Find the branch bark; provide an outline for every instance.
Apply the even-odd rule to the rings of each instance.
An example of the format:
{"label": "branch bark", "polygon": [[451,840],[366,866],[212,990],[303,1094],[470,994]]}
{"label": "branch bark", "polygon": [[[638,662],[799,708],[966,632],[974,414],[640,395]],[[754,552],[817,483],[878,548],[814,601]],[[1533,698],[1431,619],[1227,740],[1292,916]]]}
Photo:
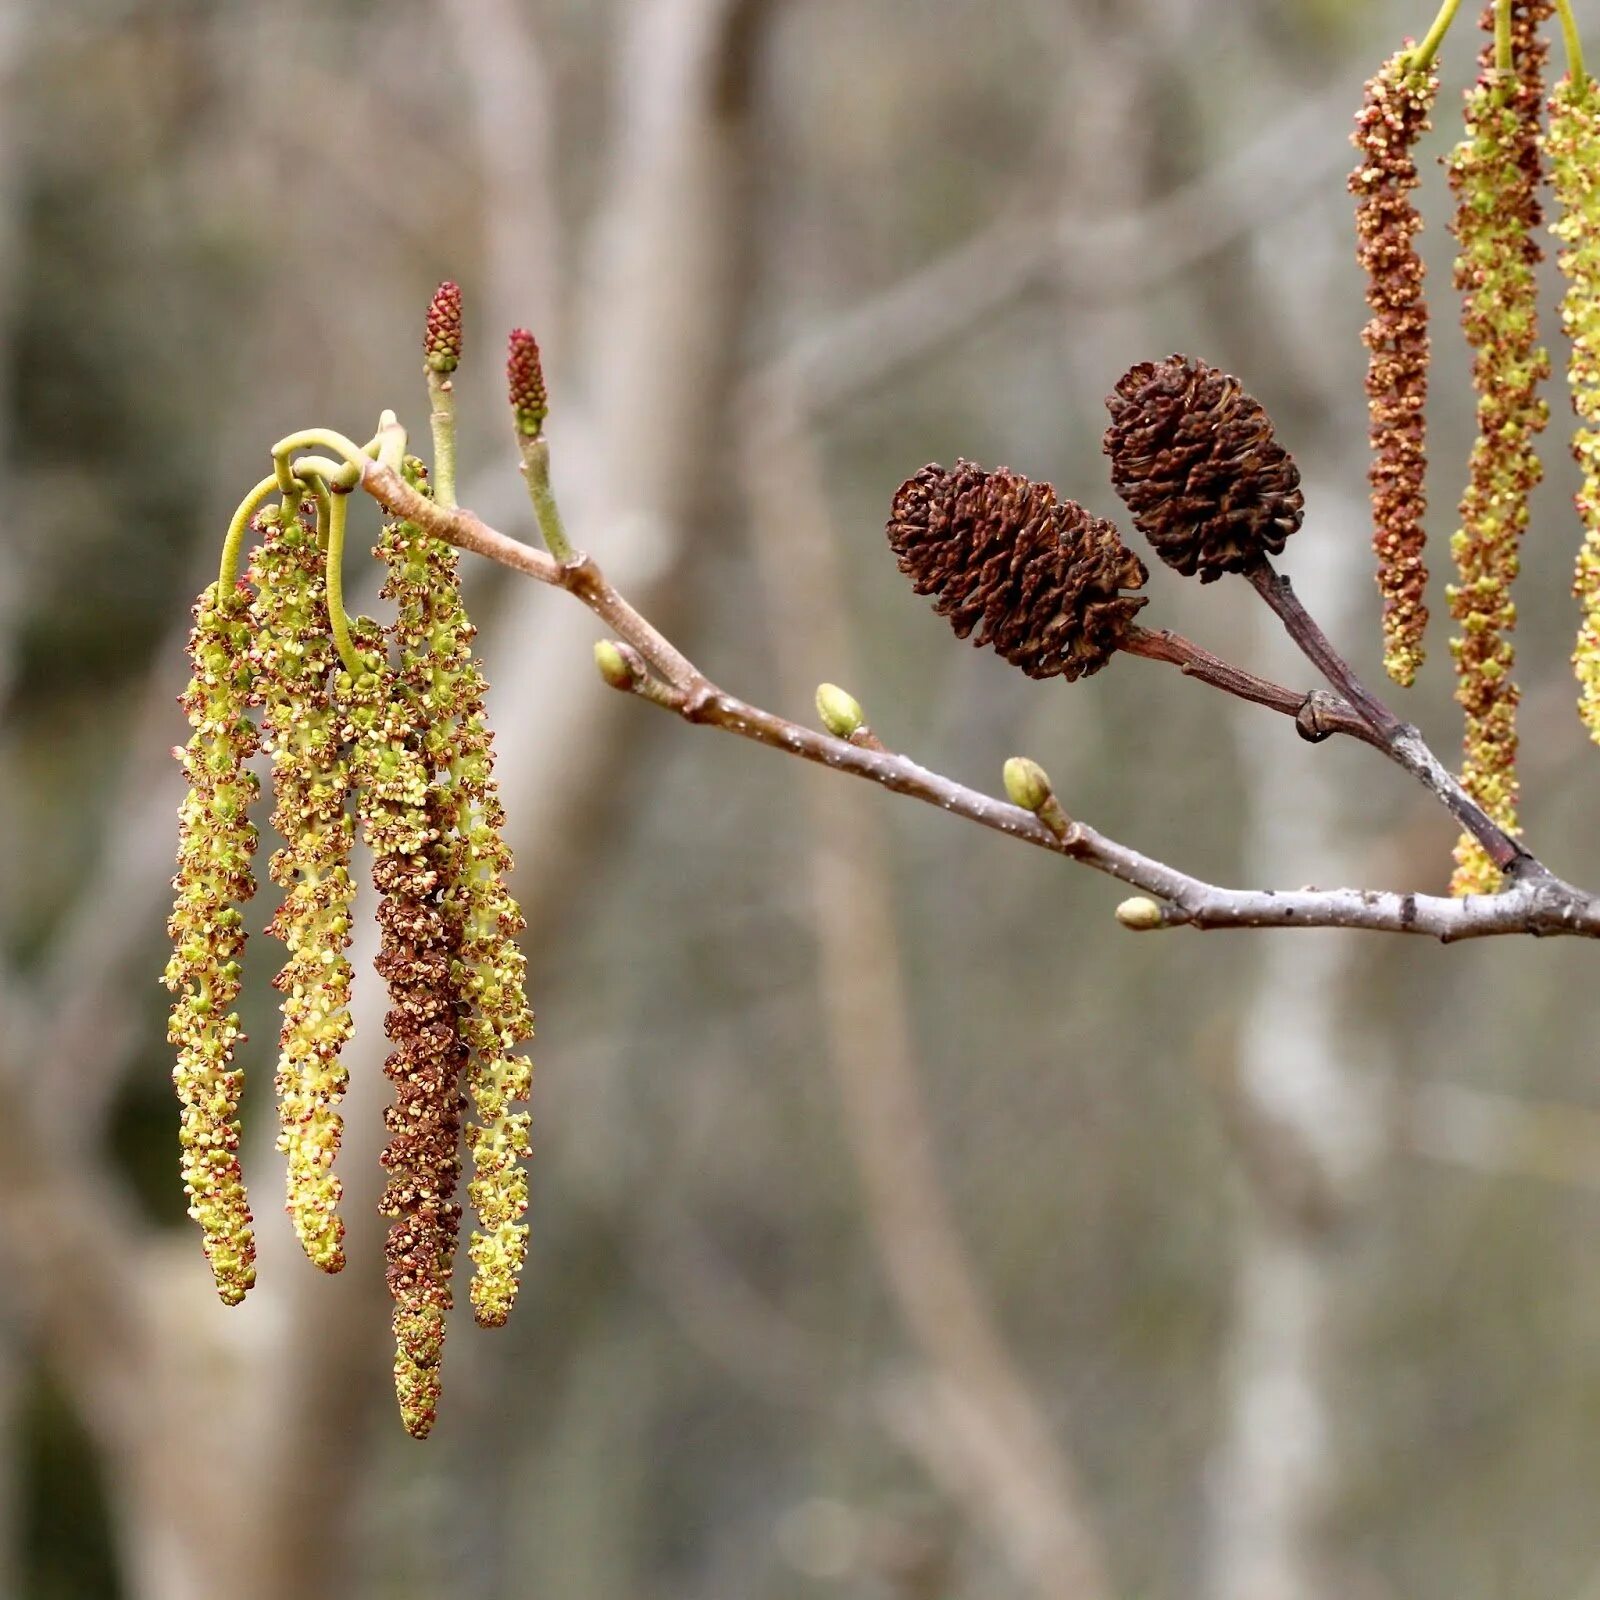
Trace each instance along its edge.
{"label": "branch bark", "polygon": [[1600,937],[1600,899],[1550,874],[1537,860],[1501,894],[1458,898],[1365,889],[1245,890],[1213,885],[1149,857],[1076,820],[1059,836],[1032,813],[929,771],[902,755],[860,747],[753,706],[720,689],[614,588],[591,557],[581,552],[565,563],[490,527],[468,510],[446,510],[408,487],[396,473],[374,462],[365,469],[361,487],[391,512],[414,521],[451,543],[572,594],[636,652],[658,678],[640,671],[628,688],[693,723],[704,724],[865,779],[1102,872],[1163,902],[1158,927],[1188,926],[1201,929],[1333,927],[1421,935],[1447,941],[1512,934]]}

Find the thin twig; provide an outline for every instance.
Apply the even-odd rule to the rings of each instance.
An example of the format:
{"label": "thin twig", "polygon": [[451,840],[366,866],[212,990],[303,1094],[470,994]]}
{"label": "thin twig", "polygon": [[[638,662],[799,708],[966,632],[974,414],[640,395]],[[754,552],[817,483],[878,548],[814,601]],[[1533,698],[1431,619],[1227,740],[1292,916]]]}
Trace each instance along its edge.
{"label": "thin twig", "polygon": [[[443,539],[573,595],[632,647],[663,681],[646,694],[642,684],[627,687],[693,723],[708,725],[864,779],[1101,871],[1158,899],[1164,907],[1160,925],[1211,928],[1335,927],[1428,935],[1444,942],[1505,934],[1600,936],[1600,900],[1556,878],[1531,857],[1506,891],[1494,896],[1443,897],[1361,889],[1237,890],[1212,885],[1143,855],[1076,820],[1060,838],[1032,813],[940,776],[897,754],[858,746],[744,702],[718,688],[608,582],[593,559],[581,553],[563,563],[486,525],[468,510],[445,510],[412,489],[393,470],[369,461],[360,485],[390,512],[416,522]],[[1451,806],[1452,779],[1418,740],[1417,769],[1442,803]]]}
{"label": "thin twig", "polygon": [[1384,752],[1418,779],[1484,848],[1490,860],[1501,872],[1524,878],[1547,875],[1546,870],[1520,844],[1495,823],[1429,749],[1416,728],[1401,721],[1384,702],[1365,687],[1302,604],[1286,575],[1278,574],[1264,555],[1243,574],[1281,621],[1293,641],[1339,693],[1373,729]]}

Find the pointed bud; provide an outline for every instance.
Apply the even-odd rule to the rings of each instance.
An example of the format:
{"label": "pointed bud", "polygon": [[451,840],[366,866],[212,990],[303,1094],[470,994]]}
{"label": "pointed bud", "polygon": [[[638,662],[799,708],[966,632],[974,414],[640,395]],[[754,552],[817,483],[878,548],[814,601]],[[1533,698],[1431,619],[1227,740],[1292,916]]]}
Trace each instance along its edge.
{"label": "pointed bud", "polygon": [[447,280],[439,285],[430,302],[427,314],[424,347],[426,368],[439,373],[451,373],[458,366],[462,351],[462,304],[460,287],[455,282]]}
{"label": "pointed bud", "polygon": [[1038,814],[1052,797],[1052,787],[1048,775],[1038,763],[1026,757],[1012,757],[1005,762],[1003,773],[1006,792],[1012,803]]}
{"label": "pointed bud", "polygon": [[845,690],[831,683],[822,683],[816,691],[816,707],[820,720],[828,732],[838,738],[848,739],[864,725],[864,714],[859,702]]}
{"label": "pointed bud", "polygon": [[594,647],[594,657],[596,666],[601,676],[608,685],[621,691],[628,692],[634,688],[637,680],[634,668],[623,648],[615,641],[598,641]]}
{"label": "pointed bud", "polygon": [[530,331],[519,328],[510,333],[507,367],[508,395],[518,434],[527,437],[538,437],[548,412],[548,401],[538,344]]}
{"label": "pointed bud", "polygon": [[1164,914],[1161,905],[1151,898],[1141,896],[1127,899],[1119,904],[1115,913],[1117,919],[1123,927],[1136,931],[1152,931],[1163,926]]}

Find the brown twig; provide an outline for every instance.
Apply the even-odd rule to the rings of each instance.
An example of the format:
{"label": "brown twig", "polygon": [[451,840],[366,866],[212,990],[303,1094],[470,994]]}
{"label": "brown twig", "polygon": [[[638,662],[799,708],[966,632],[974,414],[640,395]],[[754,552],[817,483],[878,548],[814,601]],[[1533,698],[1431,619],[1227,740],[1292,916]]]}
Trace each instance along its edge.
{"label": "brown twig", "polygon": [[[574,595],[635,651],[659,680],[619,680],[618,685],[684,717],[878,784],[1100,871],[1157,899],[1163,907],[1159,925],[1210,928],[1334,927],[1427,935],[1445,942],[1506,934],[1600,936],[1600,900],[1556,877],[1513,843],[1521,867],[1502,894],[1455,898],[1363,889],[1239,890],[1212,885],[1144,855],[1075,820],[1060,838],[1032,813],[934,773],[905,757],[822,733],[740,700],[717,687],[610,584],[592,558],[579,552],[566,563],[491,528],[469,511],[444,509],[413,490],[390,469],[372,462],[365,470],[361,486],[385,507],[458,546]],[[1411,729],[1397,723],[1387,749],[1460,818],[1455,782]],[[1286,709],[1279,701],[1293,691],[1281,690],[1260,702]]]}
{"label": "brown twig", "polygon": [[1176,665],[1187,676],[1236,696],[1293,717],[1302,737],[1314,743],[1335,734],[1347,734],[1387,753],[1389,743],[1344,700],[1325,691],[1295,691],[1236,667],[1172,630],[1148,630],[1134,625],[1122,643],[1121,649],[1136,656]]}
{"label": "brown twig", "polygon": [[1547,870],[1487,815],[1431,752],[1415,727],[1404,723],[1363,684],[1295,594],[1287,576],[1278,574],[1264,555],[1244,575],[1278,617],[1294,642],[1343,698],[1379,736],[1375,741],[1391,759],[1413,774],[1481,845],[1496,868],[1517,878],[1549,877]]}

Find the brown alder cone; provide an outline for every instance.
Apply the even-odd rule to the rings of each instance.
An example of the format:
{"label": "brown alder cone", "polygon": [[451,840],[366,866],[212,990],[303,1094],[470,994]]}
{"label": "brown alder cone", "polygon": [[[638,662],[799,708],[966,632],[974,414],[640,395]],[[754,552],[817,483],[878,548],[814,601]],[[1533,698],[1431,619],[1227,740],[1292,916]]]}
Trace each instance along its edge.
{"label": "brown alder cone", "polygon": [[886,532],[901,571],[911,577],[916,593],[937,595],[935,610],[949,620],[958,637],[965,638],[983,624],[975,644],[987,644],[1034,679],[1061,676],[1071,681],[1099,670],[1122,643],[1147,597],[1122,592],[1141,587],[1149,576],[1142,562],[1126,547],[1114,525],[1091,515],[1074,502],[1057,500],[1054,489],[1003,469],[990,472],[962,459],[953,470],[929,464],[897,490]]}
{"label": "brown alder cone", "polygon": [[1424,659],[1423,638],[1427,624],[1425,546],[1426,404],[1430,347],[1423,263],[1414,242],[1423,222],[1409,195],[1420,183],[1413,149],[1424,131],[1440,84],[1436,73],[1408,71],[1409,48],[1394,55],[1368,83],[1352,140],[1361,155],[1347,185],[1357,199],[1357,256],[1367,278],[1366,299],[1373,314],[1362,333],[1369,355],[1366,383],[1372,456],[1369,471],[1378,588],[1383,595],[1384,668],[1395,682],[1409,687]]}
{"label": "brown alder cone", "polygon": [[1303,505],[1298,468],[1276,437],[1265,411],[1232,377],[1200,360],[1175,355],[1160,363],[1140,363],[1123,376],[1106,402],[1112,420],[1103,440],[1115,488],[1161,560],[1182,574],[1210,582],[1228,572],[1242,572],[1267,555],[1281,553],[1286,540],[1302,523]]}

